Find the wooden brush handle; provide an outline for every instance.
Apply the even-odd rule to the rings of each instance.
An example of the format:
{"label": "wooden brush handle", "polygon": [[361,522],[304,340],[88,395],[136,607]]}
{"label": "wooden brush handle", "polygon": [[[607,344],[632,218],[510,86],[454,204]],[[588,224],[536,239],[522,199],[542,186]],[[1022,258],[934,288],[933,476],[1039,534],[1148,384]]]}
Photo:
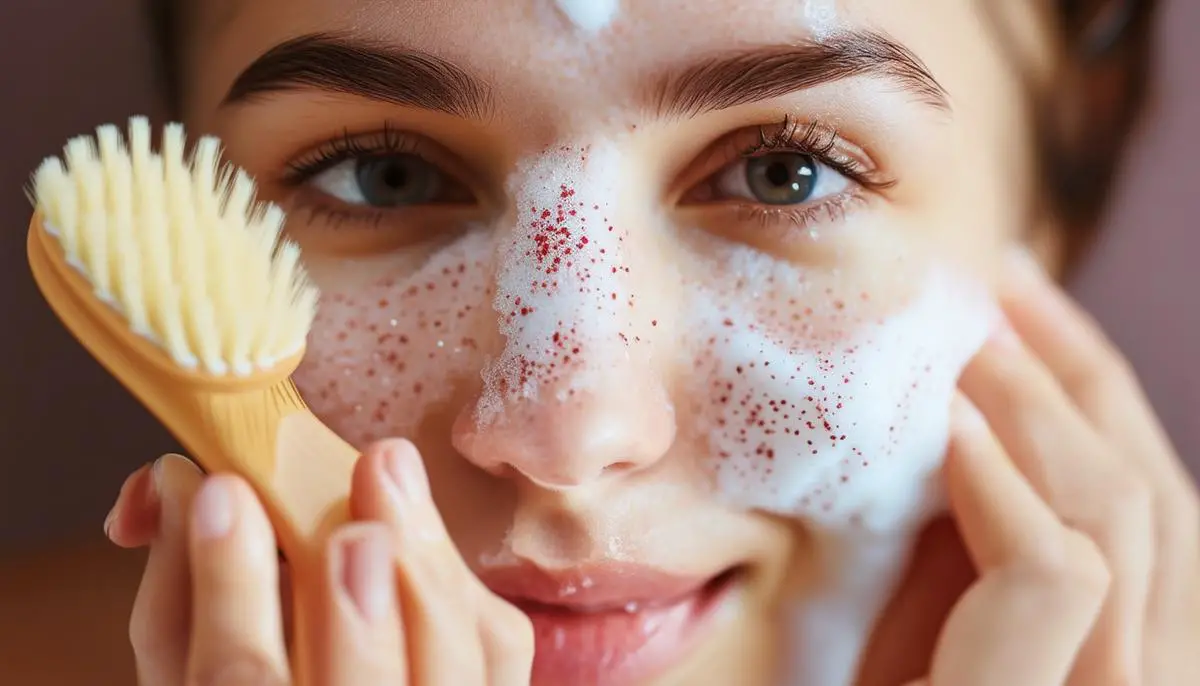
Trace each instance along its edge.
{"label": "wooden brush handle", "polygon": [[278,503],[279,511],[273,515],[282,521],[273,522],[282,536],[297,537],[295,543],[304,548],[322,544],[331,532],[350,518],[348,502],[354,468],[361,453],[337,435],[308,410],[287,414],[279,422],[276,433],[275,458],[268,486]]}
{"label": "wooden brush handle", "polygon": [[280,421],[277,432],[276,457],[269,487],[276,502],[272,516],[278,539],[291,568],[293,588],[293,642],[291,653],[294,685],[299,686],[318,686],[310,666],[318,648],[314,642],[318,627],[324,622],[321,588],[325,582],[324,547],[329,536],[337,527],[350,520],[348,501],[353,470],[360,453],[306,410],[287,415]]}

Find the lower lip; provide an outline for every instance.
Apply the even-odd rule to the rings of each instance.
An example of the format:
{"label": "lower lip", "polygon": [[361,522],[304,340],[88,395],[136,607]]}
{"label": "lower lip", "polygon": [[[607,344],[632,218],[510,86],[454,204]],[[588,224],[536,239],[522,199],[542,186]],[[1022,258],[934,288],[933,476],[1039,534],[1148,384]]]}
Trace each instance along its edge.
{"label": "lower lip", "polygon": [[524,604],[520,607],[531,618],[535,634],[535,651],[532,686],[630,686],[656,677],[676,664],[695,647],[717,610],[730,595],[735,583],[735,574],[722,575],[701,589],[665,605],[588,613]]}

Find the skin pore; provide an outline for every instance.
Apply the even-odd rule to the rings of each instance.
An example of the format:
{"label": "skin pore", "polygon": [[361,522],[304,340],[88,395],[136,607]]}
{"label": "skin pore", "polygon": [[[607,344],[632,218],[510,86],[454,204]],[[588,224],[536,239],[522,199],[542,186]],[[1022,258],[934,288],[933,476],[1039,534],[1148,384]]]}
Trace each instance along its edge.
{"label": "skin pore", "polygon": [[[737,589],[695,649],[668,672],[672,683],[764,683],[778,645],[794,639],[776,611],[820,570],[821,533],[836,530],[904,546],[929,498],[922,481],[936,469],[953,380],[993,323],[984,290],[1006,245],[1024,231],[1033,190],[1022,95],[1010,60],[974,0],[846,1],[814,25],[802,2],[763,0],[751,11],[733,2],[625,3],[609,25],[583,26],[549,2],[477,2],[468,15],[437,1],[234,0],[191,4],[185,59],[184,113],[191,130],[221,136],[232,159],[258,178],[265,196],[282,203],[325,299],[298,382],[313,408],[347,439],[359,445],[391,435],[412,438],[424,457],[436,502],[462,555],[480,576],[518,564],[560,571],[623,563],[706,580],[737,569]],[[863,586],[884,587],[898,560],[891,549],[885,579],[867,574]],[[1026,3],[1010,3],[1017,25],[1035,26]],[[838,564],[875,568],[858,552]]]}

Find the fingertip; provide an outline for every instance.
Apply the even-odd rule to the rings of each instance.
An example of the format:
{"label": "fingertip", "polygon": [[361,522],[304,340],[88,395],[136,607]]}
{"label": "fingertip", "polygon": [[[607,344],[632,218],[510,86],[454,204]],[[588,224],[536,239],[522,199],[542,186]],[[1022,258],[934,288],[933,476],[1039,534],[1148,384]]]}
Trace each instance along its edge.
{"label": "fingertip", "polygon": [[355,518],[368,519],[385,518],[386,510],[403,500],[416,501],[428,498],[429,494],[428,478],[420,455],[414,444],[404,439],[388,439],[371,445],[356,465],[352,483],[352,511]]}
{"label": "fingertip", "polygon": [[232,480],[222,476],[216,476],[207,480],[201,487],[193,501],[191,514],[192,530],[194,534],[202,543],[226,537],[232,532],[237,522],[238,509]]}
{"label": "fingertip", "polygon": [[1015,244],[1009,248],[1005,256],[1005,270],[1010,277],[1021,280],[1047,280],[1047,272],[1038,257],[1028,245],[1022,244]]}
{"label": "fingertip", "polygon": [[192,512],[192,525],[197,536],[202,540],[218,539],[228,536],[235,536],[240,539],[248,539],[252,545],[271,551],[272,556],[276,554],[273,531],[268,517],[256,493],[246,480],[236,474],[224,473],[211,476],[204,479],[193,501]]}
{"label": "fingertip", "polygon": [[203,474],[197,466],[185,457],[175,454],[165,454],[153,462],[142,466],[127,478],[116,503],[105,519],[104,527],[107,536],[118,546],[132,548],[148,545],[163,529],[164,510],[172,510],[178,502],[189,502],[203,480]]}
{"label": "fingertip", "polygon": [[982,435],[990,430],[982,413],[970,399],[961,394],[956,394],[952,400],[950,412],[951,416],[951,430],[954,435],[960,435],[965,437]]}
{"label": "fingertip", "polygon": [[[253,682],[283,683],[280,675],[288,674],[279,595],[278,556],[273,534],[256,494],[245,480],[233,474],[223,473],[206,477],[192,503],[190,524],[191,636],[191,653],[187,666],[193,680],[214,675],[232,678],[229,669],[233,666],[253,668]],[[251,675],[236,672],[243,680]]]}
{"label": "fingertip", "polygon": [[423,465],[419,451],[411,441],[405,439],[395,438],[378,441],[370,445],[364,453],[363,458],[368,464],[373,466],[378,473],[380,469],[384,472],[392,471],[399,477],[422,480],[426,478]]}
{"label": "fingertip", "polygon": [[1024,366],[1030,359],[1024,342],[1008,318],[1003,316],[995,326],[981,347],[969,361],[965,367],[959,379],[958,387],[966,396],[986,405],[990,395],[996,388],[1026,377]]}
{"label": "fingertip", "polygon": [[156,479],[160,484],[171,483],[191,483],[200,481],[204,475],[203,470],[194,462],[185,456],[174,453],[168,453],[163,455],[155,461],[152,467],[152,471]]}
{"label": "fingertip", "polygon": [[418,499],[429,495],[429,482],[420,453],[412,442],[401,439],[386,441],[383,447],[384,475],[388,477],[410,498]]}
{"label": "fingertip", "polygon": [[983,414],[973,402],[963,394],[959,393],[952,400],[949,413],[949,444],[946,455],[945,476],[948,485],[953,489],[953,483],[964,478],[962,471],[963,463],[976,457],[987,444],[982,442],[992,439],[991,430]]}
{"label": "fingertip", "polygon": [[163,510],[167,512],[188,506],[203,482],[204,474],[192,461],[181,455],[168,453],[155,460],[150,471],[151,478]]}

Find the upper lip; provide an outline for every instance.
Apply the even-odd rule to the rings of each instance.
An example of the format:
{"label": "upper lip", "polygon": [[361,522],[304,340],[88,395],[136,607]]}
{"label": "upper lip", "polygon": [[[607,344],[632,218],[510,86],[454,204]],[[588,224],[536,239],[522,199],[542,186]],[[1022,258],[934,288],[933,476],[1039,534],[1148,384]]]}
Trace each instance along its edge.
{"label": "upper lip", "polygon": [[598,612],[670,604],[700,590],[714,577],[682,576],[635,564],[608,562],[559,570],[546,569],[530,563],[487,569],[480,574],[481,580],[495,593],[519,606],[540,605],[580,612]]}

